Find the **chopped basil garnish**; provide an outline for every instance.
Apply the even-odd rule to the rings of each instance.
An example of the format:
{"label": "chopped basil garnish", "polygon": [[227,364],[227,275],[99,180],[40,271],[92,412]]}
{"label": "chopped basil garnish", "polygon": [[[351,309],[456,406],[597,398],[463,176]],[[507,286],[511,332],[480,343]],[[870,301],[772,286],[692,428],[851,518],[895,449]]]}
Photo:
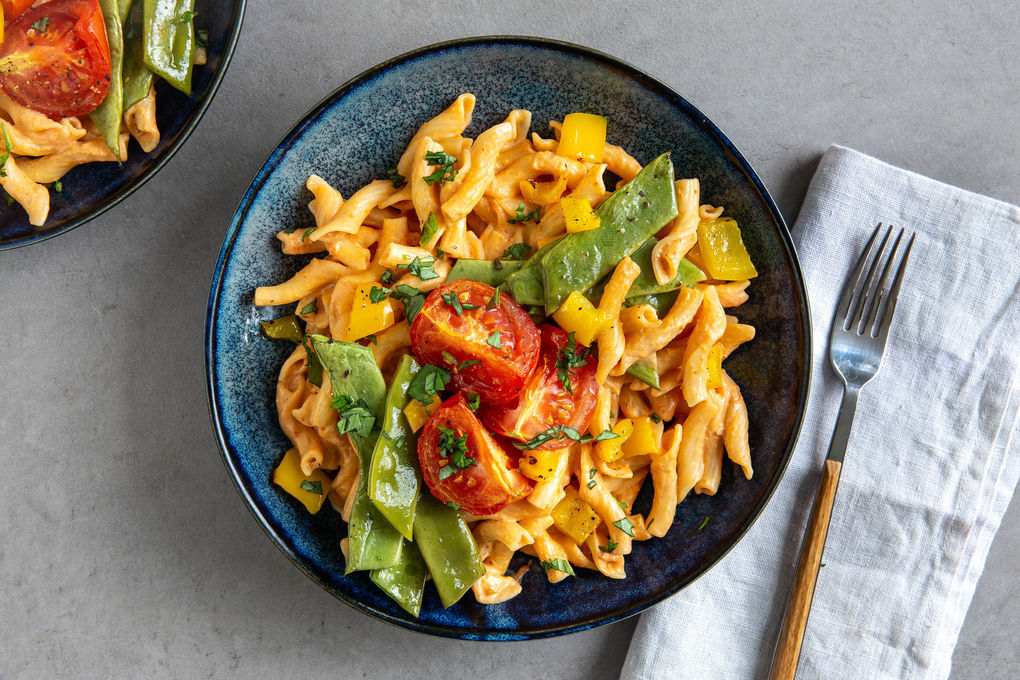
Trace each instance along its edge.
{"label": "chopped basil garnish", "polygon": [[419,372],[412,380],[407,389],[408,396],[415,399],[424,407],[429,406],[437,394],[445,388],[451,377],[450,372],[443,368],[430,364],[425,364]]}
{"label": "chopped basil garnish", "polygon": [[537,221],[539,218],[539,208],[536,207],[536,209],[530,213],[525,213],[525,207],[524,203],[520,203],[516,209],[516,216],[507,220],[508,223],[513,224],[521,223],[531,221]]}
{"label": "chopped basil garnish", "polygon": [[300,489],[319,495],[323,495],[322,485],[321,481],[315,481],[303,480],[300,485]]}
{"label": "chopped basil garnish", "polygon": [[63,190],[62,182],[61,180],[57,180],[54,184],[54,190],[58,192],[62,192]]}
{"label": "chopped basil garnish", "polygon": [[457,292],[450,292],[448,293],[441,294],[441,298],[447,306],[450,306],[456,312],[457,316],[463,316],[463,312],[466,310],[472,310],[480,308],[480,306],[468,303],[462,303],[459,298]]}
{"label": "chopped basil garnish", "polygon": [[[2,129],[2,134],[5,146],[5,150],[2,156],[0,156],[0,177],[7,177],[5,166],[11,155],[11,144],[7,129],[7,124],[0,124],[0,129]],[[46,19],[47,23],[49,21],[47,17]]]}
{"label": "chopped basil garnish", "polygon": [[629,536],[634,537],[634,526],[632,522],[626,517],[625,517],[612,523],[618,528]]}
{"label": "chopped basil garnish", "polygon": [[368,342],[374,344],[378,344],[377,336],[374,334],[369,334],[363,337],[363,339],[370,341]]}
{"label": "chopped basil garnish", "polygon": [[710,517],[706,516],[698,528],[698,532],[705,528],[709,521]]}
{"label": "chopped basil garnish", "polygon": [[411,286],[404,284],[400,284],[390,293],[390,297],[397,299],[403,302],[405,307],[404,314],[409,324],[413,321],[416,316],[421,310],[424,304],[425,296],[421,291]]}
{"label": "chopped basil garnish", "polygon": [[39,19],[29,27],[41,33],[46,31],[50,23],[50,19],[47,15]]}
{"label": "chopped basil garnish", "polygon": [[594,468],[589,468],[587,487],[590,489],[596,488],[594,487],[597,486],[597,480],[595,479],[596,469]]}
{"label": "chopped basil garnish", "polygon": [[457,158],[444,152],[427,152],[423,157],[429,165],[436,168],[431,174],[427,175],[423,178],[426,183],[431,185],[436,183],[443,184],[454,180],[459,172],[452,167],[457,162]]}
{"label": "chopped basil garnish", "polygon": [[398,188],[405,183],[405,177],[400,174],[395,167],[387,170],[386,174],[386,178],[392,183],[393,188]]}
{"label": "chopped basil garnish", "polygon": [[400,269],[407,269],[409,273],[423,281],[439,278],[439,275],[433,267],[436,261],[432,258],[427,258],[423,259],[419,257],[415,257],[408,265],[396,265]]}
{"label": "chopped basil garnish", "polygon": [[497,330],[488,336],[486,342],[491,346],[498,349],[501,349],[501,341],[500,332],[501,331]]}
{"label": "chopped basil garnish", "polygon": [[500,289],[496,288],[494,293],[487,304],[485,308],[487,310],[491,310],[497,307],[500,303]]}
{"label": "chopped basil garnish", "polygon": [[383,283],[392,283],[395,279],[394,275],[389,269],[383,272],[380,278]]}
{"label": "chopped basil garnish", "polygon": [[608,544],[605,546],[599,546],[600,551],[610,553],[614,551],[618,545],[616,542],[609,538]]}
{"label": "chopped basil garnish", "polygon": [[375,418],[367,402],[362,398],[354,399],[347,395],[339,395],[332,400],[331,405],[338,413],[337,431],[342,435],[353,431],[364,438],[371,432],[375,422]]}
{"label": "chopped basil garnish", "polygon": [[506,248],[502,255],[501,254],[500,259],[519,260],[523,259],[530,251],[531,247],[524,243],[515,243]]}
{"label": "chopped basil garnish", "polygon": [[439,479],[443,480],[455,474],[459,471],[476,464],[475,460],[467,455],[467,434],[459,435],[458,430],[439,426],[440,435],[438,445],[440,455],[449,459],[449,463],[442,466],[439,472]]}
{"label": "chopped basil garnish", "polygon": [[446,505],[454,509],[455,510],[460,510],[461,506],[457,504],[452,501],[446,501]]}
{"label": "chopped basil garnish", "polygon": [[317,229],[313,227],[308,229],[302,234],[301,241],[305,242],[308,236],[312,234],[312,233]]}
{"label": "chopped basil garnish", "polygon": [[568,341],[566,347],[559,352],[559,356],[555,364],[558,370],[558,377],[564,388],[568,393],[573,394],[572,384],[570,378],[570,369],[580,367],[586,365],[586,359],[589,351],[586,347],[579,352],[576,349],[576,343],[573,332],[568,333]]}
{"label": "chopped basil garnish", "polygon": [[661,417],[656,413],[652,412],[650,418],[651,416],[652,421],[657,424],[663,422]]}
{"label": "chopped basil garnish", "polygon": [[567,561],[561,558],[557,558],[552,560],[540,562],[541,567],[547,572],[551,570],[556,570],[573,576],[575,575],[571,566]]}
{"label": "chopped basil garnish", "polygon": [[308,314],[313,314],[317,312],[317,301],[313,300],[299,310],[299,314],[305,315]]}
{"label": "chopped basil garnish", "polygon": [[444,259],[446,255],[446,252],[441,248],[437,246],[435,249],[436,254],[439,259]]}
{"label": "chopped basil garnish", "polygon": [[582,436],[576,428],[560,425],[548,428],[531,439],[524,442],[515,442],[514,445],[521,450],[531,450],[537,448],[550,441],[562,439],[569,439],[581,444],[594,441],[602,441],[620,436],[609,430],[600,433],[597,437],[587,434]]}
{"label": "chopped basil garnish", "polygon": [[197,12],[190,10],[186,10],[180,15],[177,23],[182,24],[186,24],[192,21]]}
{"label": "chopped basil garnish", "polygon": [[382,302],[387,299],[388,295],[388,291],[378,287],[374,286],[369,290],[369,298],[372,303],[378,303]]}
{"label": "chopped basil garnish", "polygon": [[422,226],[420,241],[420,244],[424,247],[427,243],[431,242],[438,232],[439,226],[437,218],[434,212],[430,212],[428,217]]}
{"label": "chopped basil garnish", "polygon": [[466,398],[468,406],[472,411],[476,411],[480,406],[480,396],[476,393],[466,393]]}

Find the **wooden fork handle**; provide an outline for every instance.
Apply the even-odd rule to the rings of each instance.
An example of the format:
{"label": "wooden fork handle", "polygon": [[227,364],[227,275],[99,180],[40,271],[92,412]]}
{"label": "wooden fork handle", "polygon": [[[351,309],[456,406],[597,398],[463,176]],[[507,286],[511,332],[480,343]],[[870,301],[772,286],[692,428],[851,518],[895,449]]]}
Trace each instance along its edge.
{"label": "wooden fork handle", "polygon": [[842,464],[835,460],[826,460],[821,480],[802,546],[794,583],[786,611],[770,673],[769,680],[794,680],[823,551]]}

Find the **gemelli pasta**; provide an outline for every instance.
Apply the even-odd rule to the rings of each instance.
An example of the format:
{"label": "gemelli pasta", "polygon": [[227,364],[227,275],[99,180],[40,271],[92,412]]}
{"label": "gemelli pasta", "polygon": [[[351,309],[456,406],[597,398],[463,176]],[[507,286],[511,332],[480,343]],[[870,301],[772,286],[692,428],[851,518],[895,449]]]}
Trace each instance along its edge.
{"label": "gemelli pasta", "polygon": [[[506,601],[526,589],[533,561],[511,561],[519,553],[535,557],[547,581],[556,583],[586,568],[613,579],[626,579],[626,559],[635,542],[667,535],[679,503],[691,494],[717,494],[726,458],[752,477],[746,403],[721,362],[755,333],[732,314],[747,298],[748,279],[756,275],[737,226],[720,207],[701,204],[698,178],[675,179],[668,153],[643,166],[623,149],[605,142],[606,119],[581,112],[550,123],[550,139],[530,131],[531,112],[516,109],[473,139],[465,137],[476,98],[466,93],[415,131],[393,170],[344,197],[321,176],[307,178],[315,227],[276,234],[284,254],[314,256],[291,279],[255,290],[257,306],[295,305],[295,313],[262,324],[267,336],[295,343],[278,376],[276,398],[281,427],[293,445],[273,474],[278,486],[318,512],[326,499],[349,523],[343,546],[350,571],[363,569],[406,610],[417,616],[427,572],[447,607],[470,589],[483,605]],[[639,491],[651,484],[651,506],[636,508]],[[386,521],[364,521],[379,512]]]}

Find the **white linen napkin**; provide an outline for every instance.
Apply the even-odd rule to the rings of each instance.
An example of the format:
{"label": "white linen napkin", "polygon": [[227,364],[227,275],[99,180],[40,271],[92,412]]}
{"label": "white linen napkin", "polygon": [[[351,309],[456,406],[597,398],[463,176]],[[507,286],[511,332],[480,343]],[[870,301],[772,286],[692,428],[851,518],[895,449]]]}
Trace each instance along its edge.
{"label": "white linen napkin", "polygon": [[918,232],[880,372],[862,391],[842,473],[800,661],[798,678],[944,679],[949,675],[953,649],[992,540],[1020,476],[1020,369],[1020,208],[901,170],[848,148],[833,146],[826,152],[812,181],[793,234],[806,279],[813,322],[813,371],[806,419],[789,467],[771,502],[741,543],[700,580],[641,616],[621,676],[623,680],[671,678],[766,678],[795,568],[797,554],[840,403],[841,384],[828,361],[828,331],[846,276],[879,221]]}

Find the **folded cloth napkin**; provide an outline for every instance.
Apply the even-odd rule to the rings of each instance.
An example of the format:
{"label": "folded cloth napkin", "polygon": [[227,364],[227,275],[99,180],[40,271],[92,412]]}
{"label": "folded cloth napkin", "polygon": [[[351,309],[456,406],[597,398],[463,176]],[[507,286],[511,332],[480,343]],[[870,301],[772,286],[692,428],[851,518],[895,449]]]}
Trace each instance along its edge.
{"label": "folded cloth napkin", "polygon": [[928,179],[843,147],[833,146],[823,156],[793,231],[810,298],[814,349],[812,382],[805,423],[784,479],[764,512],[739,545],[704,577],[641,617],[621,676],[624,680],[663,678],[766,678],[795,568],[798,550],[840,404],[841,384],[828,362],[828,333],[836,304],[849,271],[879,221],[918,232],[880,372],[861,392],[800,659],[798,678],[942,679],[949,676],[952,652],[991,543],[1020,476],[1020,369],[1020,208]]}

